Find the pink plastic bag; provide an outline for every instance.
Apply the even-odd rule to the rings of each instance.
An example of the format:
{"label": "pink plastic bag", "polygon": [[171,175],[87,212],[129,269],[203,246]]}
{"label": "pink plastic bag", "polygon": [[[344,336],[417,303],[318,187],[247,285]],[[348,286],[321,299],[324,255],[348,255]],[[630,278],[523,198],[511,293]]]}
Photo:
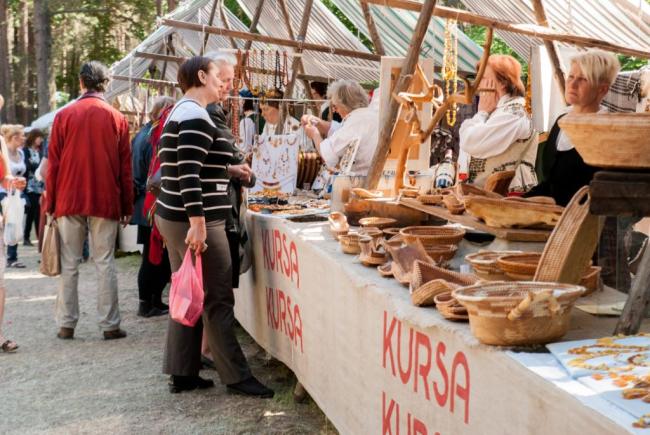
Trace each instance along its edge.
{"label": "pink plastic bag", "polygon": [[193,264],[191,251],[189,248],[186,253],[182,264],[178,270],[172,274],[170,293],[170,314],[172,319],[186,326],[193,327],[196,323],[201,315],[203,310],[204,294],[202,274],[202,264],[200,255],[196,255],[196,265]]}

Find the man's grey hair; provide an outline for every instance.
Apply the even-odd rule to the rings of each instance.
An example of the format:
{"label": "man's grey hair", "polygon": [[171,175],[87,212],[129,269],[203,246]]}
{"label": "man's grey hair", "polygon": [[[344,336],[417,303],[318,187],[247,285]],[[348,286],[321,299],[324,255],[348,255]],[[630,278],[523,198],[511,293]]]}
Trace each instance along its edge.
{"label": "man's grey hair", "polygon": [[359,108],[363,108],[368,106],[368,96],[365,90],[356,82],[352,80],[337,80],[330,85],[328,89],[328,96],[335,106],[347,109],[350,112]]}
{"label": "man's grey hair", "polygon": [[214,51],[203,54],[208,58],[214,62],[218,68],[222,68],[224,66],[236,66],[237,62],[236,56],[228,52],[222,51]]}

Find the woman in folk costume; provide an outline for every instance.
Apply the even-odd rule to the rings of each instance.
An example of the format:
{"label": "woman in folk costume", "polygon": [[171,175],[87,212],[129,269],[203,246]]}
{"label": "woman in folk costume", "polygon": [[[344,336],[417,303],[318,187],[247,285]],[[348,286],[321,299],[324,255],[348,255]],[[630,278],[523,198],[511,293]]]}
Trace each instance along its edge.
{"label": "woman in folk costume", "polygon": [[482,81],[477,115],[463,122],[459,130],[460,142],[459,172],[469,175],[467,181],[482,188],[492,173],[515,170],[515,175],[508,189],[511,194],[523,194],[538,183],[535,171],[535,163],[538,143],[531,119],[525,109],[525,88],[521,78],[521,66],[517,60],[507,55],[490,55]]}
{"label": "woman in folk costume", "polygon": [[265,123],[264,127],[260,136],[260,140],[264,140],[269,137],[275,135],[284,135],[295,134],[301,151],[314,151],[313,144],[305,135],[299,120],[291,116],[286,110],[282,110],[281,103],[284,97],[284,93],[278,89],[273,89],[265,94],[265,99],[261,99],[260,106],[261,113]]}

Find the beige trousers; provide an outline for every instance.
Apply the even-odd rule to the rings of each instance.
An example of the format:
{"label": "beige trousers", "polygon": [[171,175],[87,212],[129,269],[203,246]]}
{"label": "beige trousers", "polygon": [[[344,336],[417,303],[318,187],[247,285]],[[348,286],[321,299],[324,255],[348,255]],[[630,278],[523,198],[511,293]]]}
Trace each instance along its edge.
{"label": "beige trousers", "polygon": [[79,318],[79,306],[78,289],[79,267],[82,258],[83,246],[88,230],[90,234],[90,252],[96,268],[97,276],[97,306],[99,327],[103,331],[111,331],[119,329],[120,323],[120,316],[118,302],[118,293],[117,276],[114,253],[117,234],[119,225],[117,221],[103,218],[80,216],[65,216],[58,219],[58,227],[61,239],[61,274],[56,303],[56,320],[59,327],[75,328]]}

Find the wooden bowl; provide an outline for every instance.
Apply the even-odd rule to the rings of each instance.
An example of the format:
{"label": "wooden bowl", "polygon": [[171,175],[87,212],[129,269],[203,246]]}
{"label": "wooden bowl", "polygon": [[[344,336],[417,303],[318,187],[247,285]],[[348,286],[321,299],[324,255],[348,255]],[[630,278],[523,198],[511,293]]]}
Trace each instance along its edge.
{"label": "wooden bowl", "polygon": [[606,114],[570,114],[560,119],[559,124],[562,130],[569,138],[579,154],[587,164],[598,167],[609,168],[634,169],[643,169],[650,168],[650,153],[648,153],[648,143],[650,136],[650,114],[616,113]]}
{"label": "wooden bowl", "polygon": [[375,227],[381,230],[392,226],[396,224],[397,220],[392,218],[378,217],[366,217],[368,218],[363,218],[359,220],[360,225],[364,227]]}

